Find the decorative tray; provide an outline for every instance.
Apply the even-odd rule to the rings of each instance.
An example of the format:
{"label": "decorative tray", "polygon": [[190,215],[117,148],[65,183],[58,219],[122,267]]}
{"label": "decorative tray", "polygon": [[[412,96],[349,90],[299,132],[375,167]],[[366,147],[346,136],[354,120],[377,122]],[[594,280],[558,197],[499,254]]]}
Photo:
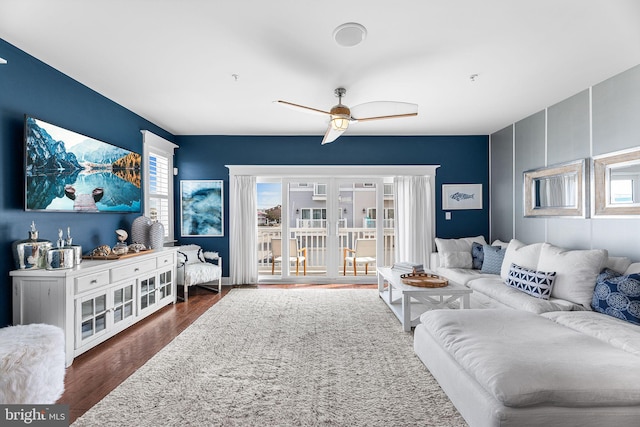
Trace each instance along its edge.
{"label": "decorative tray", "polygon": [[415,273],[411,274],[401,274],[401,279],[403,283],[409,285],[418,287],[433,288],[445,287],[448,286],[448,280],[437,275],[426,273]]}
{"label": "decorative tray", "polygon": [[83,255],[81,259],[94,260],[113,260],[124,259],[133,257],[153,252],[153,249],[145,249],[147,250],[142,250],[138,252],[129,252],[125,254],[121,255],[114,254],[104,255]]}

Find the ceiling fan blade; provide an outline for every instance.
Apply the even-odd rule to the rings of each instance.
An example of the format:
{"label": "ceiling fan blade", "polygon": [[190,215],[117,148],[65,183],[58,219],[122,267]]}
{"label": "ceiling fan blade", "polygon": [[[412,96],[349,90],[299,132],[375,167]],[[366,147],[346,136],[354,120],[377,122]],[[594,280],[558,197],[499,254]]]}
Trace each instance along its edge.
{"label": "ceiling fan blade", "polygon": [[411,103],[388,101],[375,101],[357,105],[351,108],[351,116],[354,121],[366,121],[393,118],[417,116],[418,112],[418,105]]}
{"label": "ceiling fan blade", "polygon": [[325,134],[321,144],[322,145],[330,143],[334,141],[340,136],[343,134],[346,129],[342,130],[338,130],[334,129],[330,122],[328,128]]}
{"label": "ceiling fan blade", "polygon": [[328,115],[330,115],[330,112],[310,107],[286,101],[280,100],[278,100],[273,102],[286,107],[298,110],[302,110],[307,112]]}

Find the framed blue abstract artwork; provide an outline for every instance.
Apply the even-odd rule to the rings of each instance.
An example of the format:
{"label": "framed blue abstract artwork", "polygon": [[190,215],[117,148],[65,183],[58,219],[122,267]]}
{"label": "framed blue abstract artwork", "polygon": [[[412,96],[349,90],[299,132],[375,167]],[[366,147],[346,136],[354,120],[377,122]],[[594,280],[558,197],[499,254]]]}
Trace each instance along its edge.
{"label": "framed blue abstract artwork", "polygon": [[180,182],[181,204],[181,237],[218,237],[223,236],[224,227],[223,186],[223,180],[183,180]]}

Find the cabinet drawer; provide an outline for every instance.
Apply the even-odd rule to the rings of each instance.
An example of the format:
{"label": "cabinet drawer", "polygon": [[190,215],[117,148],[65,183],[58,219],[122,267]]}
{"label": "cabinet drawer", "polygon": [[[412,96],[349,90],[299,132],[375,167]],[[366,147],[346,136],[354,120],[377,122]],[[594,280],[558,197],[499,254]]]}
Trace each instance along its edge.
{"label": "cabinet drawer", "polygon": [[79,293],[95,288],[105,285],[109,284],[109,275],[108,271],[103,271],[84,276],[78,277],[75,280],[76,290],[74,292]]}
{"label": "cabinet drawer", "polygon": [[175,263],[174,258],[174,253],[171,253],[163,255],[157,257],[157,268],[160,268],[170,266]]}
{"label": "cabinet drawer", "polygon": [[156,262],[155,258],[129,265],[121,267],[115,268],[110,269],[111,278],[111,282],[116,282],[128,278],[134,277],[146,272],[152,271],[156,269]]}

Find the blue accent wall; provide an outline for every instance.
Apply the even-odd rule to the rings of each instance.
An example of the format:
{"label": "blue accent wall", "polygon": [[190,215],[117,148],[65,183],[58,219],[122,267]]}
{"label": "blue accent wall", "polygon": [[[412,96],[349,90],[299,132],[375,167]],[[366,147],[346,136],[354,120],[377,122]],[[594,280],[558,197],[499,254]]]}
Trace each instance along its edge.
{"label": "blue accent wall", "polygon": [[[0,39],[0,57],[7,59],[9,64],[0,65],[0,235],[0,327],[11,323],[11,279],[8,272],[15,268],[11,246],[13,241],[27,238],[30,222],[34,220],[42,238],[56,241],[58,228],[71,227],[74,243],[82,245],[85,251],[101,244],[116,244],[115,229],[129,229],[137,214],[24,212],[24,167],[23,150],[24,115],[28,114],[57,125],[136,152],[142,153],[142,138],[140,130],[147,129],[181,146],[176,152],[176,164],[180,173],[175,179],[177,191],[180,179],[223,179],[225,183],[225,236],[220,238],[180,238],[179,200],[176,196],[176,237],[182,243],[197,243],[209,250],[217,250],[228,260],[229,213],[228,206],[228,171],[225,164],[307,164],[312,165],[439,164],[436,183],[436,234],[440,237],[456,237],[482,234],[489,237],[488,191],[483,194],[483,211],[454,211],[452,221],[445,221],[441,206],[441,183],[481,183],[488,188],[488,136],[462,136],[370,137],[344,136],[332,144],[320,146],[321,136],[286,137],[257,136],[174,136],[152,123]],[[225,261],[225,277],[228,273],[229,263]]]}
{"label": "blue accent wall", "polygon": [[104,243],[115,244],[116,240],[114,231],[119,228],[130,230],[131,222],[140,214],[24,212],[24,115],[28,114],[57,125],[142,154],[142,129],[147,129],[173,142],[173,136],[157,126],[0,39],[0,57],[5,58],[9,63],[0,66],[0,251],[0,327],[11,323],[11,282],[9,271],[15,268],[11,246],[13,241],[28,238],[28,232],[31,221],[35,221],[40,238],[55,241],[58,229],[70,226],[74,242],[87,250]]}
{"label": "blue accent wall", "polygon": [[[322,136],[177,136],[175,141],[181,148],[176,150],[175,165],[180,170],[175,182],[176,194],[179,194],[179,180],[210,179],[224,179],[225,209],[225,228],[223,237],[180,237],[180,212],[179,197],[176,198],[176,236],[181,244],[197,243],[207,250],[218,251],[225,259],[229,259],[229,179],[227,165],[393,165],[440,164],[436,176],[436,237],[447,238],[482,235],[489,239],[488,148],[488,136],[352,136],[344,135],[331,144],[321,145]],[[445,220],[445,214],[442,210],[441,193],[442,184],[458,184],[463,183],[483,183],[483,210],[452,210],[452,220]],[[229,276],[228,261],[224,267],[224,275]]]}

